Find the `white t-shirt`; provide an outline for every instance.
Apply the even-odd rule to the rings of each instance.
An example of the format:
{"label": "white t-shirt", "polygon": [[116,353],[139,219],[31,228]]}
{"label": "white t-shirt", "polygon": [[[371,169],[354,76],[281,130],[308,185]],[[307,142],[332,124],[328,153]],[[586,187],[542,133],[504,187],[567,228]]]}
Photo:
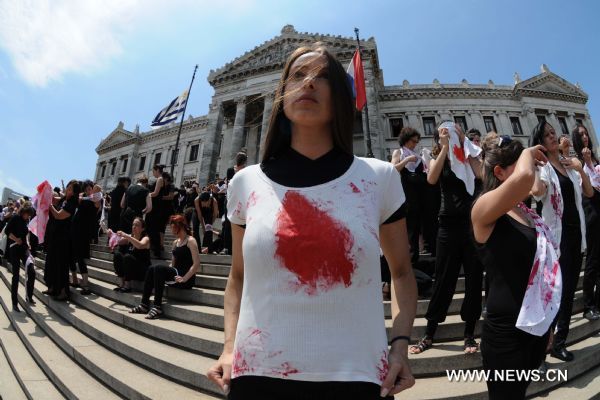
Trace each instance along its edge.
{"label": "white t-shirt", "polygon": [[234,349],[232,377],[250,375],[309,381],[360,381],[380,384],[387,374],[387,358],[388,350],[381,296],[381,280],[379,254],[379,227],[406,201],[399,174],[391,164],[379,160],[355,157],[351,166],[342,176],[324,184],[305,188],[290,188],[271,181],[262,171],[259,165],[250,166],[238,172],[230,183],[228,193],[228,218],[233,224],[246,225],[243,243],[244,269],[243,293]]}

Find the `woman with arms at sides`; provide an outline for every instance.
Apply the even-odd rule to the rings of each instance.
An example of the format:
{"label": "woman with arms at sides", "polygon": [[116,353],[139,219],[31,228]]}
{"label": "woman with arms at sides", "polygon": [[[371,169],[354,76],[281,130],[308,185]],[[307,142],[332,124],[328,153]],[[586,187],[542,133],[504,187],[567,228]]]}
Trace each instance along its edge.
{"label": "woman with arms at sides", "polygon": [[199,217],[203,233],[203,235],[201,247],[209,247],[213,240],[213,235],[212,226],[215,220],[218,218],[219,212],[217,201],[208,191],[203,191],[194,201],[196,213]]}
{"label": "woman with arms at sides", "polygon": [[[343,66],[321,45],[296,49],[288,59],[276,93],[262,163],[239,170],[230,183],[227,206],[233,234],[232,266],[225,293],[225,338],[223,354],[206,375],[234,399],[298,399],[302,398],[325,399],[351,398],[374,399],[394,395],[415,383],[407,361],[407,346],[416,310],[416,286],[410,263],[404,209],[404,197],[398,173],[390,163],[370,158],[354,157],[352,151],[352,131],[354,108],[351,89]],[[392,307],[391,350],[386,336],[380,290],[379,246],[388,259],[392,277]]]}
{"label": "woman with arms at sides", "polygon": [[[473,207],[471,214],[475,243],[479,257],[485,268],[489,285],[487,296],[487,312],[482,331],[482,353],[484,369],[489,371],[518,370],[532,370],[537,368],[543,359],[548,341],[550,326],[558,310],[560,302],[560,291],[555,280],[541,282],[541,288],[555,299],[542,311],[535,324],[521,322],[534,320],[528,312],[531,302],[525,300],[529,282],[536,288],[537,269],[551,278],[554,269],[554,278],[560,280],[560,271],[554,268],[558,261],[557,246],[549,229],[535,212],[527,208],[523,202],[528,196],[535,179],[537,165],[548,162],[544,154],[545,149],[540,145],[524,150],[520,142],[491,132],[483,141],[483,190]],[[529,381],[503,381],[491,379],[487,381],[490,399],[524,399]]]}
{"label": "woman with arms at sides", "polygon": [[156,257],[160,258],[162,245],[160,240],[161,224],[163,221],[163,204],[162,197],[166,195],[164,178],[162,177],[164,165],[157,165],[159,164],[153,166],[153,176],[157,179],[149,185],[150,196],[152,201],[152,206],[150,211],[146,216],[147,231],[151,242],[151,250]]}
{"label": "woman with arms at sides", "polygon": [[55,296],[56,300],[65,301],[69,299],[69,269],[73,262],[71,239],[71,224],[72,218],[76,211],[78,206],[79,194],[81,190],[80,182],[73,180],[68,183],[65,192],[65,197],[56,201],[56,205],[51,205],[50,210],[49,217],[52,222],[52,232],[48,236],[48,242],[45,268],[49,268],[44,275],[48,290],[44,293]]}
{"label": "woman with arms at sides", "polygon": [[535,200],[543,202],[542,217],[552,232],[556,241],[560,247],[560,264],[563,282],[561,304],[556,321],[556,326],[551,353],[553,357],[566,361],[570,361],[574,358],[572,353],[566,349],[566,341],[569,330],[574,296],[582,264],[582,254],[586,249],[585,217],[582,206],[582,196],[592,197],[594,190],[587,175],[583,170],[582,163],[576,158],[568,158],[561,155],[559,147],[558,137],[553,127],[543,119],[534,129],[530,139],[533,146],[542,144],[547,152],[548,163],[541,167],[531,192]]}
{"label": "woman with arms at sides", "polygon": [[600,319],[600,169],[599,162],[593,151],[593,146],[587,130],[584,125],[579,125],[572,131],[572,140],[574,149],[577,156],[584,166],[584,171],[589,175],[594,191],[592,198],[583,197],[583,207],[585,215],[587,251],[583,282],[584,309],[583,313],[584,317],[589,320],[595,320]]}
{"label": "woman with arms at sides", "polygon": [[[433,139],[436,144],[432,153],[433,158],[430,162],[427,178],[429,184],[434,185],[440,182],[441,196],[441,205],[439,213],[439,225],[436,248],[435,279],[432,296],[426,313],[427,325],[425,336],[410,348],[411,354],[419,354],[432,347],[438,324],[444,322],[454,294],[461,266],[464,270],[465,280],[465,295],[461,308],[460,317],[465,322],[463,351],[469,355],[478,351],[478,345],[474,338],[476,323],[481,314],[483,270],[476,261],[475,250],[471,238],[470,214],[475,186],[475,178],[481,177],[481,161],[476,157],[465,158],[464,149],[471,144],[458,124],[453,124],[459,139],[451,148],[449,128],[443,127],[443,121]],[[456,167],[451,164],[455,162],[464,164],[465,178],[461,180],[455,173]],[[463,155],[451,160],[450,152]],[[469,192],[466,183],[469,179],[471,189]]]}

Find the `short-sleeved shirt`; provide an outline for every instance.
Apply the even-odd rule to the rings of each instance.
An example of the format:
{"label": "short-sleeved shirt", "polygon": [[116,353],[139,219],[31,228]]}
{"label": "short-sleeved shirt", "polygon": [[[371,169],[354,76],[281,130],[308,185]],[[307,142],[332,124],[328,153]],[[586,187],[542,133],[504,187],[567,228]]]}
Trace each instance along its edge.
{"label": "short-sleeved shirt", "polygon": [[26,243],[26,238],[28,233],[28,229],[27,222],[19,215],[15,213],[8,221],[5,228],[5,233],[8,237],[7,242],[7,249],[14,241],[10,238],[10,234],[12,234],[17,238],[21,239],[23,245]]}
{"label": "short-sleeved shirt", "polygon": [[229,185],[228,194],[229,218],[233,224],[246,225],[243,244],[244,276],[240,315],[237,327],[232,377],[250,375],[309,381],[359,381],[380,384],[387,373],[387,340],[381,303],[379,226],[403,205],[405,199],[399,174],[391,164],[379,160],[354,157],[351,167],[340,177],[320,185],[300,188],[292,188],[275,183],[256,165],[245,168],[237,173]]}
{"label": "short-sleeved shirt", "polygon": [[126,192],[126,206],[137,212],[141,214],[142,210],[146,209],[146,199],[150,191],[145,187],[141,185],[136,185],[129,186]]}

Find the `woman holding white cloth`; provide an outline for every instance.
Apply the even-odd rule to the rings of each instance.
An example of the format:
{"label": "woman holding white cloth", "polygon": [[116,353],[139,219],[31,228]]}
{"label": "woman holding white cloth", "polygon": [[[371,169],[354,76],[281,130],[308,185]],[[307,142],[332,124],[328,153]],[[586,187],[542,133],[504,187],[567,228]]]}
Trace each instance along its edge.
{"label": "woman holding white cloth", "polygon": [[582,263],[582,254],[586,248],[586,237],[585,218],[582,206],[582,195],[589,197],[593,196],[593,188],[588,177],[583,170],[582,163],[576,158],[566,158],[560,155],[558,137],[553,127],[543,119],[536,127],[531,136],[531,146],[543,145],[547,152],[548,163],[542,167],[536,177],[531,193],[536,201],[541,201],[543,205],[542,217],[552,232],[560,247],[560,262],[563,284],[561,305],[556,322],[556,327],[553,346],[551,351],[551,355],[564,361],[570,361],[574,358],[572,353],[566,349],[566,339],[568,334],[574,295]]}

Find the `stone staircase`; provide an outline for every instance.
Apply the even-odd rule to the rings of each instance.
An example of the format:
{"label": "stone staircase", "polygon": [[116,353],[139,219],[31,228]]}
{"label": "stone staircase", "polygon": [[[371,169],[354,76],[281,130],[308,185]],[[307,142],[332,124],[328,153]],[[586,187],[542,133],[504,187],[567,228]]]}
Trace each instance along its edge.
{"label": "stone staircase", "polygon": [[[0,312],[0,397],[4,399],[172,399],[212,399],[223,398],[218,388],[203,375],[221,353],[223,340],[223,296],[230,265],[230,256],[202,255],[194,289],[188,290],[166,288],[164,310],[166,318],[151,321],[127,312],[130,306],[139,304],[141,293],[121,293],[113,291],[117,281],[112,264],[112,256],[106,246],[93,244],[89,268],[91,296],[82,296],[76,290],[71,291],[71,303],[57,302],[40,292],[46,289],[42,279],[44,263],[43,253],[37,260],[36,305],[31,307],[24,302],[24,288],[20,288],[20,303],[25,312],[13,313],[10,307],[10,272],[0,267],[0,301],[2,305]],[[465,355],[462,351],[463,324],[458,314],[464,294],[464,278],[460,277],[447,321],[438,328],[435,347],[420,355],[410,356],[411,368],[417,379],[416,387],[396,397],[406,399],[487,399],[485,382],[449,382],[445,370],[465,370],[481,368],[481,354]],[[565,363],[549,357],[550,367],[568,372],[568,382],[539,382],[531,385],[528,394],[534,398],[563,399],[571,395],[580,399],[597,398],[600,391],[600,321],[590,322],[582,318],[582,297],[580,277],[568,343],[576,358],[573,362]],[[423,317],[429,300],[419,300],[412,337],[417,338],[424,334],[426,322]],[[386,327],[390,330],[390,303],[384,301]],[[24,285],[25,276],[22,270],[20,279]],[[171,238],[168,234],[165,243],[170,243]]]}

